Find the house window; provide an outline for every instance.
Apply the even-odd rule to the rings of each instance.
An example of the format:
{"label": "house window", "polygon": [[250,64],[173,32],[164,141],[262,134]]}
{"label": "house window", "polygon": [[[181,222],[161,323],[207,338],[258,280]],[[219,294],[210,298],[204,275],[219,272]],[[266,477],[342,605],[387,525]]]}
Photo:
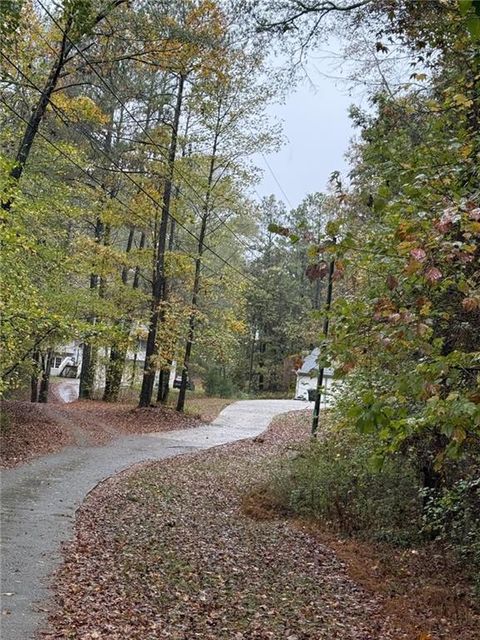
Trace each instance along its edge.
{"label": "house window", "polygon": [[61,356],[56,356],[54,357],[53,368],[59,368],[63,360],[63,357]]}

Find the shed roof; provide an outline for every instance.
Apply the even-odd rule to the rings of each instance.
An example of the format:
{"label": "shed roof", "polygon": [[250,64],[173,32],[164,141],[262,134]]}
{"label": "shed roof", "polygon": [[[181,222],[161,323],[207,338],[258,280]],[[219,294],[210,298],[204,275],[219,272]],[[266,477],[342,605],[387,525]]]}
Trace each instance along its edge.
{"label": "shed roof", "polygon": [[[302,366],[296,371],[297,375],[311,375],[313,372],[318,371],[318,360],[320,353],[320,348],[316,347],[304,358]],[[324,376],[333,376],[333,369],[327,366],[324,370]]]}

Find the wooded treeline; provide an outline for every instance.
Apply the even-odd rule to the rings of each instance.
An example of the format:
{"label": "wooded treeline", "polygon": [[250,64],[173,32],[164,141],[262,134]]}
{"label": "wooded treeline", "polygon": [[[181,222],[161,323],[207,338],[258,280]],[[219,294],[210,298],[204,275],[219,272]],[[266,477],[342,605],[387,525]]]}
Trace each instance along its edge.
{"label": "wooded treeline", "polygon": [[146,363],[140,390],[140,406],[167,399],[169,370],[174,360],[183,379],[178,406],[182,410],[192,356],[200,364],[199,371],[232,369],[249,343],[246,312],[247,292],[261,286],[247,268],[256,255],[259,227],[250,189],[258,176],[250,156],[275,148],[279,140],[277,128],[269,124],[264,109],[283,88],[265,62],[264,37],[244,32],[235,11],[211,2],[96,2],[73,0],[56,7],[39,2],[8,2],[2,24],[2,92],[0,110],[2,129],[3,320],[2,390],[7,392],[31,378],[32,399],[45,400],[52,355],[59,346],[75,339],[83,345],[79,397],[92,399],[100,368],[104,371],[103,399],[118,400],[121,381],[135,373],[125,370],[127,353],[136,353],[140,341],[146,345]]}

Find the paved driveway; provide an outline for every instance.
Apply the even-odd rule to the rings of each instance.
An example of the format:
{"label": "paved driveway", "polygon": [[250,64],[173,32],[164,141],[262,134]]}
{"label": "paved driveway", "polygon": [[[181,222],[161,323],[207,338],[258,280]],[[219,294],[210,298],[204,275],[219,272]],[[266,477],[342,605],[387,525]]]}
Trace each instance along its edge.
{"label": "paved driveway", "polygon": [[288,400],[251,400],[236,402],[224,409],[212,424],[196,428],[121,438],[103,447],[71,447],[57,454],[40,458],[27,465],[2,472],[2,562],[1,583],[2,601],[1,634],[2,640],[30,640],[42,621],[42,612],[36,603],[48,600],[47,579],[59,562],[61,544],[72,536],[76,508],[80,505],[86,494],[102,480],[136,463],[147,460],[158,460],[239,440],[254,437],[266,429],[273,417],[278,414],[308,408],[308,403]]}

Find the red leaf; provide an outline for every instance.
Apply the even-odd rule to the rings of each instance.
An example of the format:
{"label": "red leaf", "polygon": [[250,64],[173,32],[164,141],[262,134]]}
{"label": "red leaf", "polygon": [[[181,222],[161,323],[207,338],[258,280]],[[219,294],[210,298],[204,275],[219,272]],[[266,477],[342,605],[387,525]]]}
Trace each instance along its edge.
{"label": "red leaf", "polygon": [[327,274],[328,270],[328,266],[326,262],[322,260],[322,262],[314,264],[308,265],[305,272],[306,275],[311,282],[323,278]]}
{"label": "red leaf", "polygon": [[410,251],[410,254],[416,261],[420,262],[424,262],[426,258],[426,253],[423,249],[419,248],[415,248]]}
{"label": "red leaf", "polygon": [[425,276],[426,280],[431,283],[437,282],[442,279],[443,275],[441,271],[437,268],[435,267],[431,267],[426,271]]}

